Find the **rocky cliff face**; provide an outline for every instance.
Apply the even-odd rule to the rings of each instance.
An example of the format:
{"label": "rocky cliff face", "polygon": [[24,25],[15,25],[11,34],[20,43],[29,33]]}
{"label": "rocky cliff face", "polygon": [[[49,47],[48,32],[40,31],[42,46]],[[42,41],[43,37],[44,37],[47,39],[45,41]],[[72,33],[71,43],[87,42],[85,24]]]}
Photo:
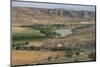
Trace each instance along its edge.
{"label": "rocky cliff face", "polygon": [[46,24],[49,23],[66,23],[71,21],[75,21],[73,22],[78,21],[84,19],[89,19],[94,20],[95,18],[95,12],[93,11],[89,11],[75,10],[71,10],[57,9],[53,9],[39,8],[35,8],[23,7],[25,8],[21,7],[13,7],[12,10],[12,19],[13,23],[18,23],[22,24],[20,23],[25,24],[23,23],[27,24],[40,23]]}

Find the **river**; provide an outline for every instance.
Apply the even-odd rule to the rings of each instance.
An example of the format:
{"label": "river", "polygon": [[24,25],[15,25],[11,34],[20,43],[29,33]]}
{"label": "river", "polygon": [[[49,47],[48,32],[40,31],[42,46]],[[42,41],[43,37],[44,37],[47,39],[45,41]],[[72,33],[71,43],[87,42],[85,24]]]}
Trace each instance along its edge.
{"label": "river", "polygon": [[59,34],[60,34],[61,38],[62,37],[66,36],[72,33],[71,29],[67,28],[63,29],[57,29],[55,32]]}

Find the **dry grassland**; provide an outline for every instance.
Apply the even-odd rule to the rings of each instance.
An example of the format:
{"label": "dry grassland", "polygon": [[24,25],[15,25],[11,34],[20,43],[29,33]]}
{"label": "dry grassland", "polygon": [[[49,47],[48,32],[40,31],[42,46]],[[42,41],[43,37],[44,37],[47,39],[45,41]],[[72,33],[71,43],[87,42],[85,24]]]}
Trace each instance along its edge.
{"label": "dry grassland", "polygon": [[47,59],[49,56],[50,56],[54,57],[58,55],[63,56],[64,54],[64,52],[60,51],[24,51],[18,50],[14,50],[12,53],[12,64],[14,65],[18,65],[31,64],[37,63],[38,61]]}

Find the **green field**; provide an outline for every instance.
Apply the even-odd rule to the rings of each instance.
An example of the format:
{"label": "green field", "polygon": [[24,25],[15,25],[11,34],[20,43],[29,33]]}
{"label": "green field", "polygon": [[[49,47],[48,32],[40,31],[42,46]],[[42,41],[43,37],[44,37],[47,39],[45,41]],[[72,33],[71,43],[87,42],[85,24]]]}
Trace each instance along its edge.
{"label": "green field", "polygon": [[62,28],[65,26],[63,25],[53,24],[55,25],[35,25],[28,27],[17,27],[13,29],[12,37],[14,41],[19,41],[30,40],[34,40],[41,39],[45,38],[45,39],[49,37],[50,38],[51,37],[55,37],[56,35],[60,35],[56,33],[55,30],[58,29]]}
{"label": "green field", "polygon": [[16,31],[13,31],[12,36],[13,41],[23,41],[28,40],[41,39],[45,37],[44,34],[43,34],[38,30],[33,29],[29,30],[25,29],[21,31],[20,30]]}

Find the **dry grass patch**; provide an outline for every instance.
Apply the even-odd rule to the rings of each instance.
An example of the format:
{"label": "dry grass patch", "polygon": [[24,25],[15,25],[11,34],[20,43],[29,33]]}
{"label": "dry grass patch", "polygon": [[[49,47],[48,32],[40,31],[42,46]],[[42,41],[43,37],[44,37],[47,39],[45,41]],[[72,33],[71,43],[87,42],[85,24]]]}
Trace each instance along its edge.
{"label": "dry grass patch", "polygon": [[54,57],[58,55],[64,55],[64,52],[58,51],[26,51],[14,50],[12,53],[12,64],[15,65],[19,65],[28,64],[32,64],[36,63],[41,60],[45,60],[46,59],[50,56]]}

